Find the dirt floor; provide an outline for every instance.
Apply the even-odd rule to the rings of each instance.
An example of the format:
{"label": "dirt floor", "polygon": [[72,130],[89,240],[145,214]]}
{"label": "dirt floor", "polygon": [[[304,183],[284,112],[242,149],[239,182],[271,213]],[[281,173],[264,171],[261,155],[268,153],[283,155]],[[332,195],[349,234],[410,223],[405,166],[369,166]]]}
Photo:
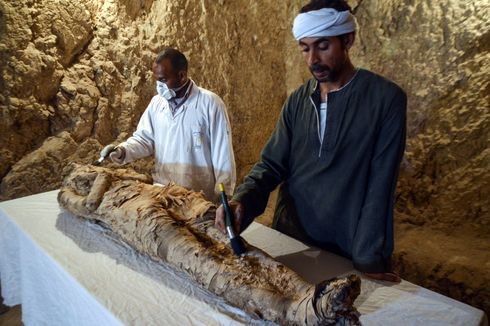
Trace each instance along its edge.
{"label": "dirt floor", "polygon": [[485,238],[475,237],[474,232],[459,228],[454,233],[449,235],[438,230],[398,225],[396,235],[396,247],[394,257],[394,265],[396,270],[401,276],[409,281],[471,305],[485,311],[488,317],[490,314],[490,242]]}
{"label": "dirt floor", "polygon": [[11,308],[8,308],[8,310],[2,312],[2,308],[0,308],[0,326],[19,326],[23,325],[22,321],[21,320],[21,307],[22,306],[18,305]]}

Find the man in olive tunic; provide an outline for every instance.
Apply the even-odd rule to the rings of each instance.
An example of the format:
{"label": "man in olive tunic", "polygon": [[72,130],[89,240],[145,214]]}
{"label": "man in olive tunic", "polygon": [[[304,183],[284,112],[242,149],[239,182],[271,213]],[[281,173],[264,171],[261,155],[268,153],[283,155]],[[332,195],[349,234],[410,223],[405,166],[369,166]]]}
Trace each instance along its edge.
{"label": "man in olive tunic", "polygon": [[[351,258],[355,268],[372,278],[396,282],[400,280],[396,274],[392,273],[391,260],[393,249],[393,213],[394,195],[399,168],[405,145],[406,117],[406,96],[403,90],[392,82],[370,71],[357,68],[350,62],[349,51],[354,42],[357,23],[347,3],[342,0],[313,0],[302,8],[293,25],[293,32],[313,77],[290,95],[286,101],[274,131],[262,152],[260,161],[256,164],[236,191],[230,204],[235,214],[236,225],[239,232],[248,226],[255,217],[263,213],[270,193],[280,184],[273,225],[278,230],[309,244]],[[224,232],[223,209],[218,208],[215,225]]]}

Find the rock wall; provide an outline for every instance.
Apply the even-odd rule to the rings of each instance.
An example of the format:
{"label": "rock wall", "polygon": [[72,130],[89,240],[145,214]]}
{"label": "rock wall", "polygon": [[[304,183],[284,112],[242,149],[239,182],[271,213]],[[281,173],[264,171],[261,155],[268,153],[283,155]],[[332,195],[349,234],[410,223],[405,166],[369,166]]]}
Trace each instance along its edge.
{"label": "rock wall", "polygon": [[[165,46],[177,47],[186,54],[190,62],[190,75],[198,84],[215,92],[223,98],[229,108],[239,177],[243,176],[256,161],[263,145],[268,139],[287,94],[310,76],[290,32],[292,20],[304,1],[187,0],[177,1],[153,0],[83,0],[76,2],[65,0],[0,0],[0,199],[8,199],[58,188],[61,168],[71,161],[91,163],[103,145],[124,140],[131,134],[154,92],[150,68],[154,56]],[[382,74],[400,84],[409,94],[409,137],[397,192],[396,239],[395,262],[403,277],[490,311],[489,285],[490,277],[490,219],[488,195],[490,191],[490,102],[490,6],[487,1],[443,0],[436,3],[426,0],[351,0],[349,4],[354,8],[361,28],[351,55],[354,63]],[[149,159],[132,165],[141,172],[149,172],[153,161]]]}
{"label": "rock wall", "polygon": [[[1,112],[0,131],[5,136],[0,139],[1,156],[0,171],[0,195],[2,199],[14,198],[59,187],[59,175],[53,172],[71,159],[72,151],[56,151],[56,159],[60,164],[34,161],[26,155],[33,151],[43,153],[51,151],[52,141],[46,141],[49,136],[67,139],[84,148],[75,148],[74,153],[82,152],[85,164],[94,159],[103,144],[125,140],[134,130],[141,114],[156,91],[150,69],[155,55],[166,46],[177,47],[186,54],[190,62],[190,75],[198,84],[219,94],[228,106],[232,125],[239,176],[244,175],[255,161],[262,146],[268,138],[286,95],[284,84],[286,69],[282,54],[289,29],[286,24],[273,24],[268,17],[285,17],[286,4],[251,4],[246,1],[80,1],[20,1],[0,3],[2,39],[0,45],[2,88],[0,99]],[[40,185],[24,181],[35,176],[47,177],[47,182]],[[146,162],[143,170],[149,171],[150,164]]]}

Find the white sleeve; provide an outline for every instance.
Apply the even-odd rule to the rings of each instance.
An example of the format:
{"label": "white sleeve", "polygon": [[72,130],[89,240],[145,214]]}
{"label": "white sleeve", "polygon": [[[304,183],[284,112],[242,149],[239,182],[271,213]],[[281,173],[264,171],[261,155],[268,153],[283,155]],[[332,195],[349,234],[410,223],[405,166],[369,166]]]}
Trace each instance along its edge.
{"label": "white sleeve", "polygon": [[125,151],[124,159],[122,162],[123,164],[131,162],[140,158],[146,157],[154,153],[154,133],[152,121],[151,117],[152,115],[152,109],[153,99],[147,108],[144,112],[140,119],[136,130],[131,137],[124,142],[119,145],[123,147]]}
{"label": "white sleeve", "polygon": [[210,117],[210,138],[211,156],[215,178],[215,194],[219,193],[218,183],[223,183],[227,195],[231,196],[234,191],[236,180],[236,170],[235,161],[232,144],[232,137],[229,119],[225,105],[221,99],[216,98],[213,104],[215,107],[213,111],[215,115]]}

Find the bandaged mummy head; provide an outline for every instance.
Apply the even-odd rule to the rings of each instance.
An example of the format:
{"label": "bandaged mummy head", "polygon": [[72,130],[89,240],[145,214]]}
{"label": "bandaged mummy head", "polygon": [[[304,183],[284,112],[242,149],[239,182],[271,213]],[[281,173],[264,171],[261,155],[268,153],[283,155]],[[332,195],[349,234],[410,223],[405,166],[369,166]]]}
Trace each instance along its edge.
{"label": "bandaged mummy head", "polygon": [[332,8],[323,8],[321,9],[298,14],[294,21],[292,31],[296,41],[306,37],[323,37],[336,36],[348,33],[353,32],[357,29],[357,22],[355,17],[348,11],[338,11]]}

